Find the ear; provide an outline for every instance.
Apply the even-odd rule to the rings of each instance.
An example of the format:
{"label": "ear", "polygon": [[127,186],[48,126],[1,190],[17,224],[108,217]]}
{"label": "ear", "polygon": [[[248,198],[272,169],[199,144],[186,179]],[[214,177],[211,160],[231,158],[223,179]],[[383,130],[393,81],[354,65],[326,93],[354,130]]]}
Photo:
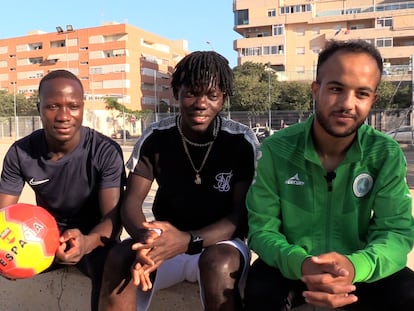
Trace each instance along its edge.
{"label": "ear", "polygon": [[312,95],[313,100],[315,100],[317,96],[317,92],[318,93],[320,88],[320,84],[316,81],[313,81],[311,85],[311,89]]}
{"label": "ear", "polygon": [[374,98],[372,106],[374,106],[379,99],[380,98],[380,94],[376,92]]}

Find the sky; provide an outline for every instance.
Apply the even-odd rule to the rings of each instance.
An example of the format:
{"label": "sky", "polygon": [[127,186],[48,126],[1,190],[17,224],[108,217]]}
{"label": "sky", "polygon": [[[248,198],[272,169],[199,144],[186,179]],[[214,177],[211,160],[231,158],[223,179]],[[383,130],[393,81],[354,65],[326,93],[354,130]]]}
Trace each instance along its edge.
{"label": "sky", "polygon": [[231,67],[235,67],[237,63],[237,54],[233,49],[233,40],[241,37],[233,30],[234,24],[234,18],[232,9],[233,1],[229,0],[141,0],[69,0],[65,1],[27,0],[13,0],[9,1],[2,1],[2,16],[0,20],[0,39],[24,36],[30,31],[41,30],[48,32],[56,32],[56,26],[61,26],[64,30],[67,24],[71,24],[76,29],[100,26],[105,22],[113,22],[126,23],[173,40],[184,39],[188,41],[189,51],[202,50],[214,50],[227,58]]}

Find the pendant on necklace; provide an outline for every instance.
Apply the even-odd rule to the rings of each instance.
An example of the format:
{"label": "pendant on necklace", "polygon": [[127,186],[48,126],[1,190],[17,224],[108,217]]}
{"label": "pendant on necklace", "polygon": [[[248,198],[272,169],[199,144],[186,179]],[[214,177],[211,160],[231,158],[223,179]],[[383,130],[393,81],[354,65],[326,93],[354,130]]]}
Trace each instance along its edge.
{"label": "pendant on necklace", "polygon": [[201,178],[199,174],[197,173],[195,177],[194,183],[198,185],[202,184],[201,183]]}

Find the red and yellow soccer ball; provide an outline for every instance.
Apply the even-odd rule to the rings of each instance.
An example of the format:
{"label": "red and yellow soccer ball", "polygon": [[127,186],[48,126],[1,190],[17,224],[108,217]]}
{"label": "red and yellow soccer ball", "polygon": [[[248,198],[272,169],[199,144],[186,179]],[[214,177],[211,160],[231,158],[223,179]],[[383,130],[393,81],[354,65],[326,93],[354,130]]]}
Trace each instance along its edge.
{"label": "red and yellow soccer ball", "polygon": [[0,210],[0,274],[5,277],[12,279],[20,279],[32,277],[48,268],[53,262],[55,254],[59,244],[59,232],[57,224],[53,216],[43,208],[35,205],[20,203],[16,203]]}

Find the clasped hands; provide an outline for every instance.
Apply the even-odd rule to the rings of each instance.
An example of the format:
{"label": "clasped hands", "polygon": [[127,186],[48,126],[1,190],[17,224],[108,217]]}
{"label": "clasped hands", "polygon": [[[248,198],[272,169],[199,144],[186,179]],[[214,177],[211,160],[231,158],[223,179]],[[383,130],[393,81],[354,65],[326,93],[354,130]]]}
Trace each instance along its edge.
{"label": "clasped hands", "polygon": [[306,284],[307,290],[302,293],[307,303],[317,306],[331,308],[338,308],[356,302],[358,299],[356,295],[352,293],[357,288],[352,283],[355,273],[353,265],[346,256],[339,254],[335,252],[331,252],[317,256],[310,257],[305,260],[302,265],[302,276],[301,280]]}
{"label": "clasped hands", "polygon": [[158,268],[164,261],[177,255],[184,253],[187,249],[189,241],[189,234],[177,229],[168,222],[161,221],[143,222],[143,228],[147,230],[142,230],[142,237],[139,239],[141,242],[134,243],[131,248],[136,252],[136,257],[134,262],[131,267],[131,273],[133,282],[136,286],[140,287],[142,291],[149,291],[152,287],[152,283],[149,275]]}
{"label": "clasped hands", "polygon": [[59,239],[59,245],[57,250],[55,254],[55,262],[62,264],[71,265],[75,265],[81,260],[84,255],[88,253],[87,246],[87,241],[88,237],[85,235],[83,235],[79,229],[69,229],[64,231],[61,235]]}

